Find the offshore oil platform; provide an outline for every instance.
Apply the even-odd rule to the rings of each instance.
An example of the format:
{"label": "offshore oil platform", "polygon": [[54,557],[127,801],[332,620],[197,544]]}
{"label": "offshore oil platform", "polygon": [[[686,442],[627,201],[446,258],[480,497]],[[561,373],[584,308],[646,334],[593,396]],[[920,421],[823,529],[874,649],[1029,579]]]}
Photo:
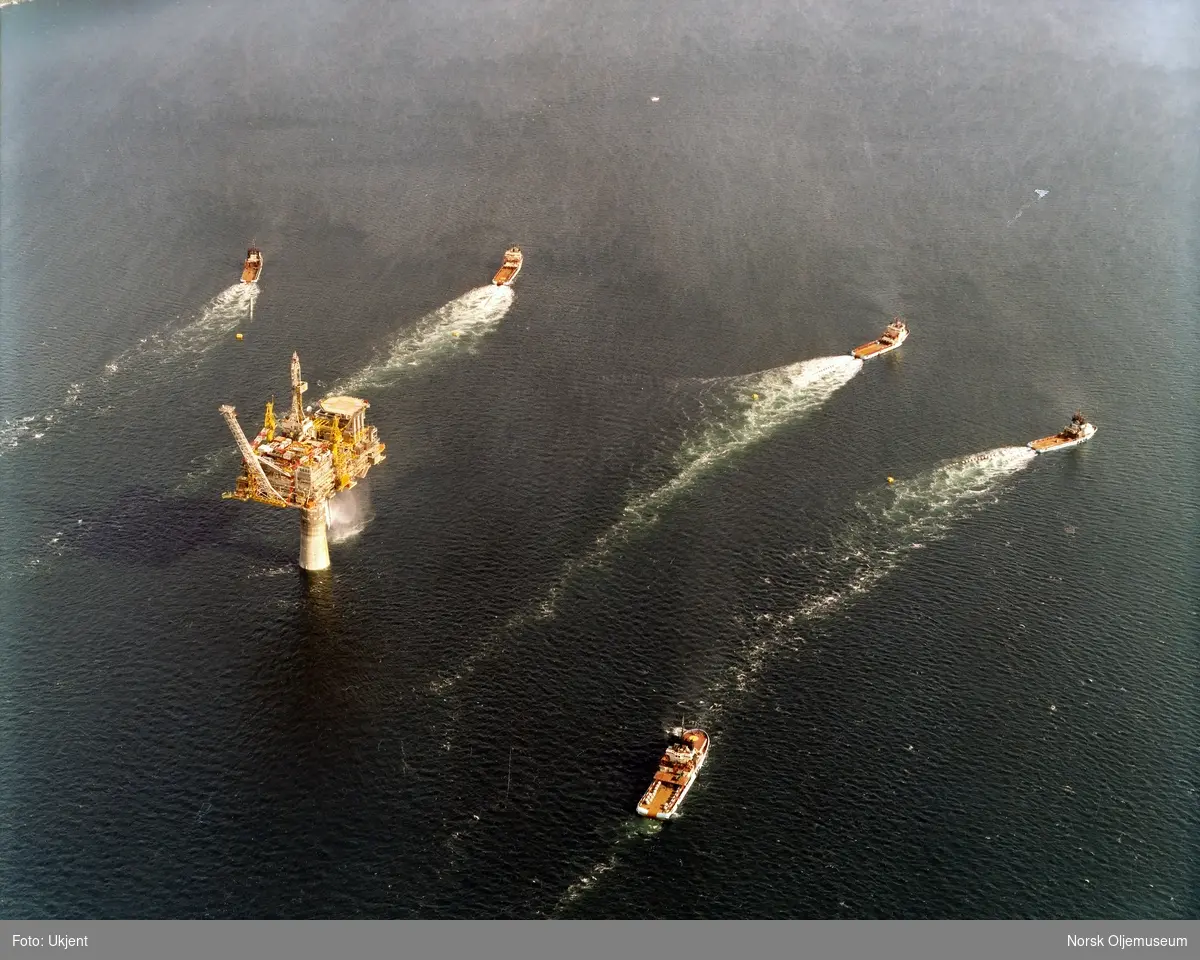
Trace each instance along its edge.
{"label": "offshore oil platform", "polygon": [[294,353],[291,362],[291,410],[284,419],[276,421],[273,398],[266,403],[263,426],[253,441],[248,440],[237,419],[235,407],[227,404],[219,408],[233,435],[243,459],[243,470],[237,479],[235,489],[222,495],[224,499],[254,500],[275,507],[299,509],[301,526],[300,567],[306,570],[324,570],[330,566],[327,531],[329,500],[341,491],[349,489],[366,476],[371,467],[385,460],[385,445],[380,442],[376,428],[367,424],[365,417],[369,404],[365,399],[347,396],[332,396],[322,399],[315,408],[302,406],[308,384],[302,380],[298,354]]}

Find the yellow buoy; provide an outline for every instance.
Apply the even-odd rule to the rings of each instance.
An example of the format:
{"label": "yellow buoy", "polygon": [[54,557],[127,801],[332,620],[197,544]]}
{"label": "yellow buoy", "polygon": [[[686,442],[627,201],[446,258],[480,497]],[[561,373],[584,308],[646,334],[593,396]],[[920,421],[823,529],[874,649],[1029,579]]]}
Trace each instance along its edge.
{"label": "yellow buoy", "polygon": [[243,341],[243,334],[239,332],[235,334],[237,340],[241,341],[242,339]]}
{"label": "yellow buoy", "polygon": [[891,484],[895,482],[893,477],[889,476],[888,478],[887,476],[887,481],[890,485]]}
{"label": "yellow buoy", "polygon": [[753,393],[752,395],[752,399],[754,400],[758,400],[759,399],[759,395],[757,393]]}
{"label": "yellow buoy", "polygon": [[459,331],[452,331],[452,336],[457,337],[461,336]]}

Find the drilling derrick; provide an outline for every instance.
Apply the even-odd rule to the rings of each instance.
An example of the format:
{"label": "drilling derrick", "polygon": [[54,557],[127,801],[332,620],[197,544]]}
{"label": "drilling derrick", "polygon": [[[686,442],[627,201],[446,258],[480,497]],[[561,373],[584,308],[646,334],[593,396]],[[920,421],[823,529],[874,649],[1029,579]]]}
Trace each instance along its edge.
{"label": "drilling derrick", "polygon": [[303,394],[307,389],[307,383],[302,380],[298,353],[294,352],[291,362],[291,382],[292,396],[291,419],[298,423],[303,419],[302,403]]}
{"label": "drilling derrick", "polygon": [[309,386],[302,379],[298,354],[293,354],[291,365],[292,408],[283,420],[276,422],[273,401],[267,402],[262,429],[252,442],[246,438],[237,420],[233,405],[219,407],[243,457],[243,470],[233,490],[222,497],[256,501],[276,507],[294,507],[300,511],[301,525],[300,567],[307,570],[328,569],[327,503],[337,492],[353,487],[376,464],[385,460],[385,446],[379,439],[376,428],[366,423],[367,400],[348,396],[334,396],[321,399],[313,416],[304,410],[303,396]]}

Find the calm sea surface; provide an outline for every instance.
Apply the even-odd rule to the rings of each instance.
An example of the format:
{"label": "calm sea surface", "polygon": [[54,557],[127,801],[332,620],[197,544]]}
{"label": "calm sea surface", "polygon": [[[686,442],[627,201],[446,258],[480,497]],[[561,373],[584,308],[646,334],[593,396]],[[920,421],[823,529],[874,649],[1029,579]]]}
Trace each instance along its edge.
{"label": "calm sea surface", "polygon": [[[789,2],[505,2],[34,0],[0,14],[0,482],[8,492],[0,520],[0,917],[1200,917],[1200,428],[1200,24],[1194,3],[1152,2]],[[270,395],[284,397],[293,349],[316,396],[344,388],[366,397],[390,455],[358,492],[341,498],[331,574],[300,574],[296,514],[225,500],[239,461],[217,406],[232,402],[252,432]],[[713,752],[680,821],[660,826],[632,814],[670,729],[684,718],[711,731]],[[1034,459],[1022,445],[1063,426],[1078,407],[1100,430],[1071,453]],[[914,331],[900,351],[862,365],[846,356],[900,313]],[[513,242],[527,259],[512,291],[482,289]],[[267,261],[256,295],[234,286],[252,240]]]}

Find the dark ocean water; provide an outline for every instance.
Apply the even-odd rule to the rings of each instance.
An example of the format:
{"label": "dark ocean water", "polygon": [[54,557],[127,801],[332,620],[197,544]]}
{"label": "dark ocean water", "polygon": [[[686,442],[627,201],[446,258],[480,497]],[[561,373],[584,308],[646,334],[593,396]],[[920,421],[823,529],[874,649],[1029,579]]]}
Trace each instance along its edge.
{"label": "dark ocean water", "polygon": [[[1200,917],[1200,509],[1196,374],[1200,355],[1200,21],[1191,3],[884,3],[663,3],[107,2],[33,0],[1,14],[0,480],[9,491],[0,542],[0,917]],[[334,548],[330,575],[300,575],[296,516],[222,499],[238,463],[217,405],[232,402],[252,430],[269,395],[285,395],[290,351],[298,350],[314,393],[349,388],[367,397],[390,456],[370,477],[367,526]],[[680,821],[660,827],[632,815],[670,728],[686,716],[714,734],[712,755]],[[1096,439],[1071,453],[1031,459],[1021,445],[1061,427],[1078,406],[1100,427]],[[914,331],[902,350],[860,366],[844,356],[901,312]],[[233,285],[251,239],[267,257],[255,308]],[[512,294],[480,292],[512,242],[527,252]]]}

